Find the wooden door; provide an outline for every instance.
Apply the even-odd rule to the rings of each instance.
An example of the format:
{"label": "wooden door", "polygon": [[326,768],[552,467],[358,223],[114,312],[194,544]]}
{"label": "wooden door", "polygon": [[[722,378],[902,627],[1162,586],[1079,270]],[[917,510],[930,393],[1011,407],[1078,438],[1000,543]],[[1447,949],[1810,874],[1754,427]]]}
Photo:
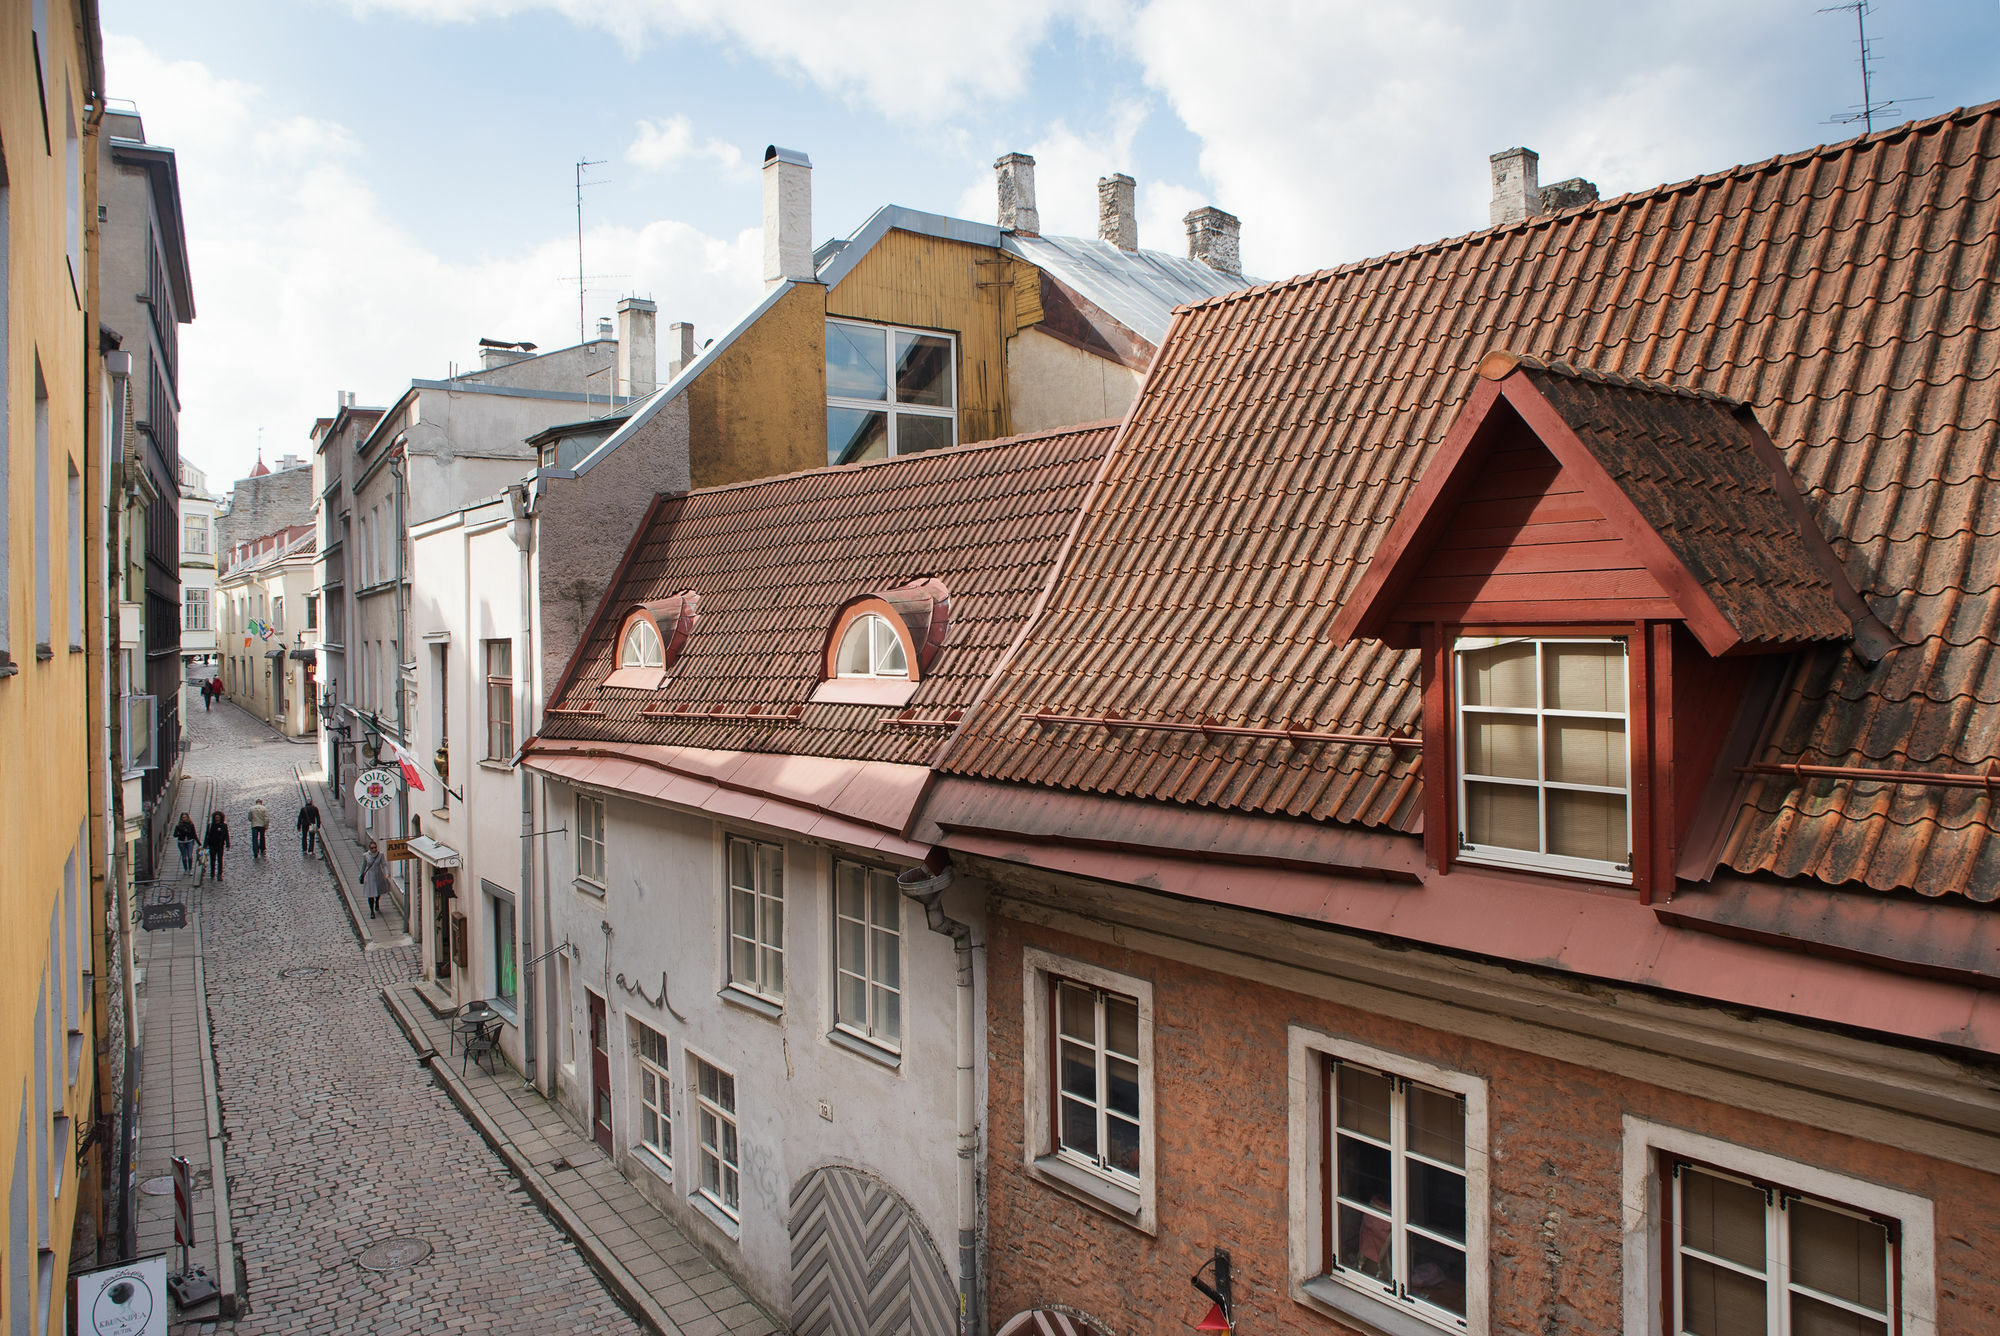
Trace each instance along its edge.
{"label": "wooden door", "polygon": [[607,1019],[604,1000],[588,990],[589,1026],[591,1043],[592,1129],[593,1140],[609,1154],[613,1149],[611,1118],[610,1059]]}

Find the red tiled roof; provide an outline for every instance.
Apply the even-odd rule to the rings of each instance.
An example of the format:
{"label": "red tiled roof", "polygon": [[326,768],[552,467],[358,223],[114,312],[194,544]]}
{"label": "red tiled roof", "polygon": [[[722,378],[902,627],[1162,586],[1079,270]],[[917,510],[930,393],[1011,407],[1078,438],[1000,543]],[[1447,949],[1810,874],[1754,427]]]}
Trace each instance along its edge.
{"label": "red tiled roof", "polygon": [[[1035,606],[1117,427],[1101,424],[701,490],[661,501],[637,541],[551,703],[543,737],[925,764],[947,736],[944,727],[896,723],[899,714],[930,722],[969,707]],[[822,679],[825,641],[837,611],[857,596],[897,587],[921,576],[940,579],[950,594],[950,635],[905,708],[808,701]],[[616,632],[627,609],[691,589],[700,594],[699,620],[659,691],[600,687],[614,666]],[[738,717],[717,720],[644,717],[641,710],[670,710],[682,704]],[[755,710],[771,721],[741,718]]]}
{"label": "red tiled roof", "polygon": [[[1852,582],[1903,645],[1871,669],[1840,647],[1801,654],[1766,760],[1976,771],[2000,749],[2000,241],[2000,103],[1226,297],[1183,311],[1120,441],[1042,618],[953,746],[942,768],[958,774],[1226,809],[1414,830],[1421,808],[1407,799],[1415,758],[1395,749],[1022,723],[1022,711],[1283,724],[1346,732],[1420,726],[1415,658],[1372,641],[1333,647],[1326,631],[1466,399],[1482,355],[1502,347],[1636,379],[1709,391],[1748,404],[1777,446]],[[2000,844],[1987,791],[1771,777],[1751,782],[1723,859],[1737,870],[1989,898],[2000,895]]]}

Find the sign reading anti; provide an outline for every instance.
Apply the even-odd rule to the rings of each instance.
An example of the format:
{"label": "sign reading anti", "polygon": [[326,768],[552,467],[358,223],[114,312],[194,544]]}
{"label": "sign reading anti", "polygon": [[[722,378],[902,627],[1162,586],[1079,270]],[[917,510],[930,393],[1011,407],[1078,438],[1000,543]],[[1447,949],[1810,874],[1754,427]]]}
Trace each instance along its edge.
{"label": "sign reading anti", "polygon": [[396,771],[380,767],[363,770],[357,777],[354,788],[355,799],[363,808],[378,809],[387,806],[393,801],[397,793],[399,776]]}
{"label": "sign reading anti", "polygon": [[166,1285],[167,1265],[165,1256],[155,1256],[108,1268],[81,1273],[74,1277],[74,1310],[78,1336],[167,1336],[169,1307]]}

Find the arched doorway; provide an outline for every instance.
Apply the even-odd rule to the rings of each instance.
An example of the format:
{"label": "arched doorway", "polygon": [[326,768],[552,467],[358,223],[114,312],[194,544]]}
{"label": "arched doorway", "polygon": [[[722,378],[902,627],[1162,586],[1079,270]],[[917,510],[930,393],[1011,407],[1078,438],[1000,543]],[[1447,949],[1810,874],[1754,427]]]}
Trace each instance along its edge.
{"label": "arched doorway", "polygon": [[797,1336],[935,1336],[957,1330],[957,1290],[932,1238],[910,1206],[896,1192],[868,1174],[842,1166],[825,1166],[803,1177],[791,1193],[792,1327]]}

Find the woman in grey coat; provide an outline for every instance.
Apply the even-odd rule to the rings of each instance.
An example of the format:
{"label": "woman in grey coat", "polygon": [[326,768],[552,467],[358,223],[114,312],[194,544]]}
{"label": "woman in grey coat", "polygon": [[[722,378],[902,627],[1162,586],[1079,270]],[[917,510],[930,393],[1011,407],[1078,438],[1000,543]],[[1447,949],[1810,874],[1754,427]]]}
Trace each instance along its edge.
{"label": "woman in grey coat", "polygon": [[370,918],[376,918],[378,913],[383,864],[383,857],[376,842],[370,840],[360,870],[360,885],[368,900]]}

